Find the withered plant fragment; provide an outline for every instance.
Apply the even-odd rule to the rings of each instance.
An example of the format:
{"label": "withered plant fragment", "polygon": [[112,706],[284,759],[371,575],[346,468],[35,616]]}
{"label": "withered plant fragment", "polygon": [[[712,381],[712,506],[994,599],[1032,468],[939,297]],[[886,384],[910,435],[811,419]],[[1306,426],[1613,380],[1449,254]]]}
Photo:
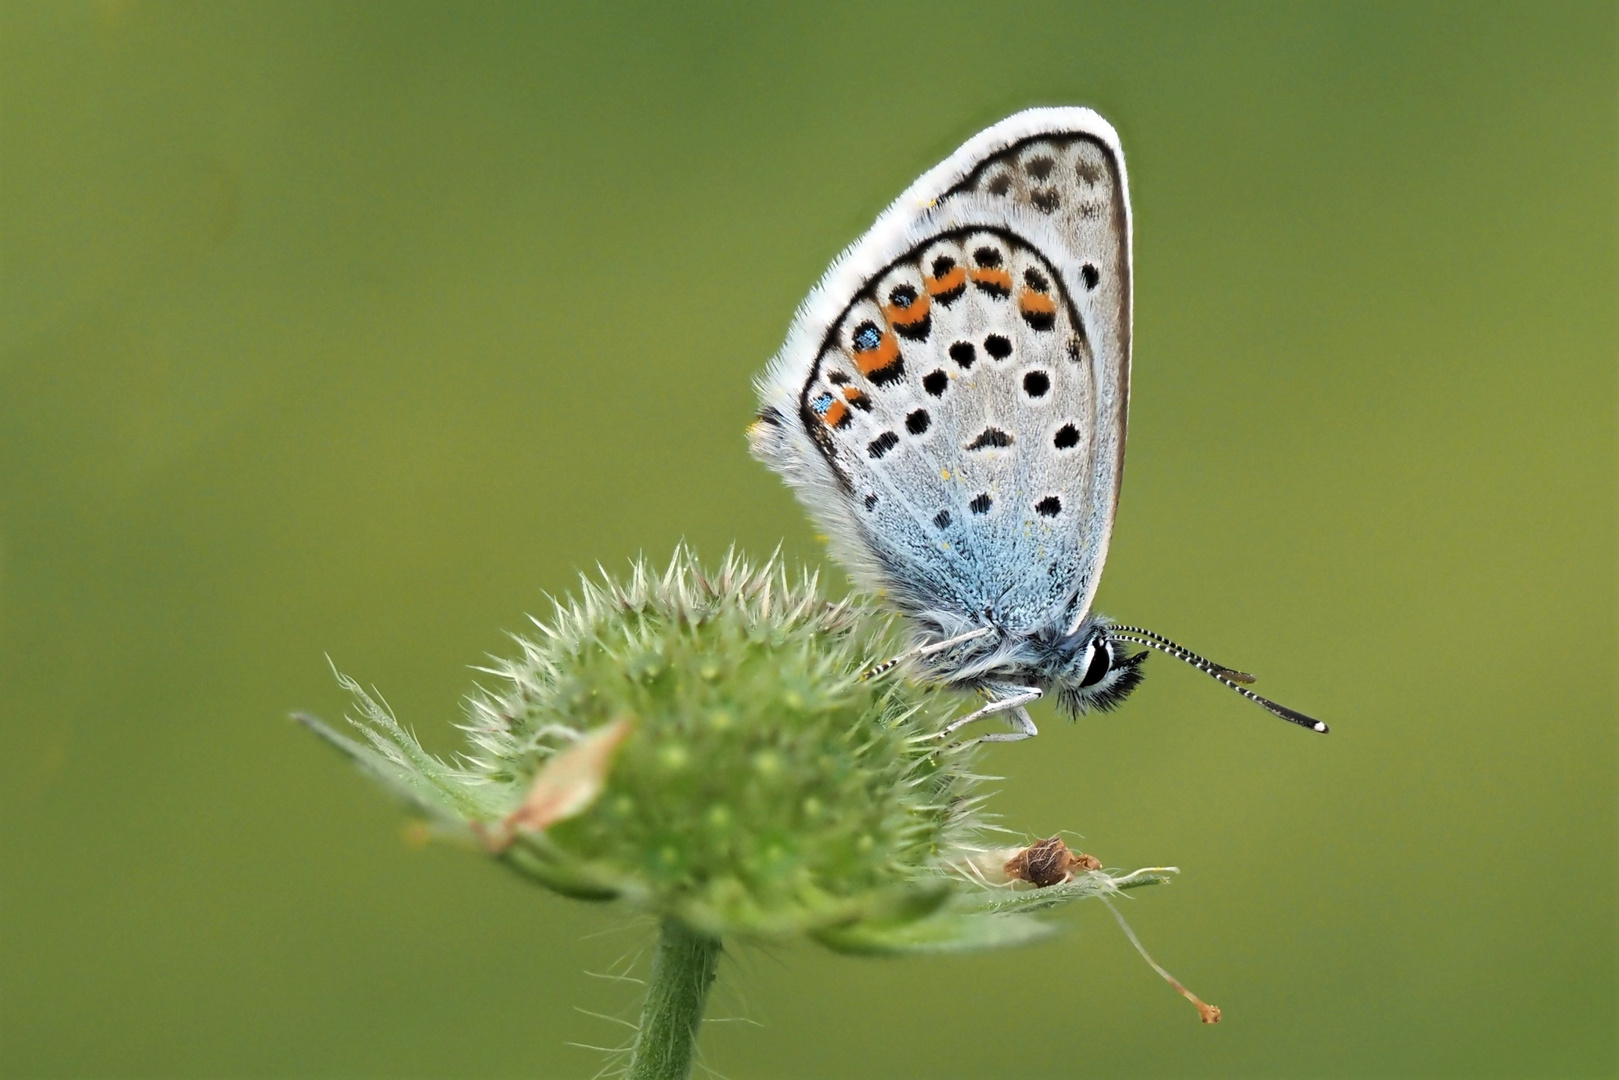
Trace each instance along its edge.
{"label": "withered plant fragment", "polygon": [[1098,859],[1088,854],[1073,852],[1059,836],[1053,836],[1020,850],[1005,862],[1003,869],[1009,879],[1025,881],[1042,888],[1070,881],[1076,872],[1100,870],[1102,865]]}

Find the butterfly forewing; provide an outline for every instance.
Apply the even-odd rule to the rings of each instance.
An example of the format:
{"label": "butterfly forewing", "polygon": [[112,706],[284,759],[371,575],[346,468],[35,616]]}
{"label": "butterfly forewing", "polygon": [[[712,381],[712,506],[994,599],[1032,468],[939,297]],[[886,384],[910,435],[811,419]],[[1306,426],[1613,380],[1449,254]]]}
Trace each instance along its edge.
{"label": "butterfly forewing", "polygon": [[1129,224],[1124,181],[1109,129],[1102,138],[1083,129],[1097,118],[1083,110],[1038,110],[997,125],[920,180],[834,268],[804,309],[770,375],[756,449],[794,484],[858,575],[914,614],[947,611],[968,622],[991,621],[1011,631],[1065,630],[1089,608],[1111,527],[1122,462],[1129,354]]}

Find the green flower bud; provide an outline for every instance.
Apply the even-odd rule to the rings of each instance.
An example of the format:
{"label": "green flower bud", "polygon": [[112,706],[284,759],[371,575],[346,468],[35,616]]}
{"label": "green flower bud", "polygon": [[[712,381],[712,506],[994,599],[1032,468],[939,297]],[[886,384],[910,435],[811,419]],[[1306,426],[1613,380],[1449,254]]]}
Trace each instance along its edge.
{"label": "green flower bud", "polygon": [[517,638],[518,656],[484,670],[497,682],[471,697],[464,726],[472,748],[453,765],[428,754],[375,698],[339,675],[358,702],[364,745],[306,717],[305,722],[430,818],[438,832],[473,838],[519,873],[570,897],[623,901],[709,937],[776,938],[807,933],[833,948],[868,952],[935,950],[1022,942],[1047,931],[1029,912],[1159,877],[1114,878],[1091,867],[1026,904],[1003,876],[998,884],[979,870],[989,848],[972,747],[942,747],[934,737],[960,703],[952,696],[894,675],[867,682],[862,673],[905,647],[894,621],[858,600],[828,602],[810,574],[793,581],[776,558],[755,569],[733,553],[713,575],[682,549],[662,574],[638,561],[625,583],[585,581],[530,638]]}

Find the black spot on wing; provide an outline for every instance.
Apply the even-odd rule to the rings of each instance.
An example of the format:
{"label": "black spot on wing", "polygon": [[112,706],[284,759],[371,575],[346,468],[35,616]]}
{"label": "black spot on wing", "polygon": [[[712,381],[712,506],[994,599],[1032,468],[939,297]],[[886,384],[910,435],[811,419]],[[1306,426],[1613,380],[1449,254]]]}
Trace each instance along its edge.
{"label": "black spot on wing", "polygon": [[885,431],[867,445],[868,455],[874,459],[880,459],[895,446],[899,443],[898,437],[891,431]]}
{"label": "black spot on wing", "polygon": [[893,322],[893,329],[899,336],[912,341],[923,341],[927,339],[931,331],[931,315],[926,315],[921,318],[909,323]]}
{"label": "black spot on wing", "polygon": [[948,510],[940,510],[933,519],[933,522],[936,527],[942,530],[946,528],[950,525],[952,519]]}
{"label": "black spot on wing", "polygon": [[946,372],[942,370],[936,370],[923,377],[923,386],[926,392],[932,396],[940,397],[948,386],[949,378]]}
{"label": "black spot on wing", "polygon": [[905,425],[908,432],[913,435],[921,435],[927,431],[930,425],[930,417],[926,409],[918,409],[907,415]]}
{"label": "black spot on wing", "polygon": [[1056,433],[1054,439],[1054,445],[1056,449],[1061,450],[1069,449],[1077,445],[1079,441],[1079,432],[1073,424],[1064,424]]}
{"label": "black spot on wing", "polygon": [[976,350],[972,343],[959,341],[952,344],[948,351],[949,356],[963,369],[970,369],[975,361],[976,357]]}
{"label": "black spot on wing", "polygon": [[1035,503],[1035,509],[1042,517],[1056,517],[1062,509],[1060,500],[1056,495],[1046,497]]}
{"label": "black spot on wing", "polygon": [[1045,311],[1036,311],[1024,309],[1020,312],[1025,322],[1034,330],[1043,332],[1051,330],[1055,326],[1056,317],[1055,312]]}
{"label": "black spot on wing", "polygon": [[987,427],[965,447],[969,450],[979,450],[989,448],[1002,448],[1012,445],[1013,437],[1008,433],[998,428]]}
{"label": "black spot on wing", "polygon": [[1042,155],[1028,160],[1024,165],[1024,169],[1027,174],[1036,180],[1043,181],[1050,175],[1056,165],[1053,158]]}
{"label": "black spot on wing", "polygon": [[1081,276],[1087,291],[1093,291],[1099,286],[1100,272],[1094,264],[1086,263],[1081,268]]}
{"label": "black spot on wing", "polygon": [[999,334],[988,334],[984,340],[985,351],[993,358],[997,360],[1003,360],[1010,356],[1012,351],[1012,345],[1009,339]]}
{"label": "black spot on wing", "polygon": [[1049,214],[1054,212],[1060,207],[1060,198],[1056,188],[1038,189],[1031,193],[1031,201],[1036,208],[1043,213]]}
{"label": "black spot on wing", "polygon": [[969,504],[969,508],[972,513],[979,515],[987,513],[992,504],[991,496],[987,493],[979,493]]}
{"label": "black spot on wing", "polygon": [[884,367],[866,376],[872,384],[880,387],[896,381],[904,376],[904,364],[902,359],[896,359]]}
{"label": "black spot on wing", "polygon": [[1025,392],[1029,397],[1038,399],[1044,396],[1050,390],[1050,379],[1046,372],[1036,370],[1028,372],[1024,377],[1023,384]]}

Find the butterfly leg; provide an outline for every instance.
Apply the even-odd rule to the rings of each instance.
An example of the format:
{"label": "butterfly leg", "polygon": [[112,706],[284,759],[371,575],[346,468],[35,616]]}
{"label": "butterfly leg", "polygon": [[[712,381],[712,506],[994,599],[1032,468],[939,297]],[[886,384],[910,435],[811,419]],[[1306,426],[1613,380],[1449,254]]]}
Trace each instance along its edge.
{"label": "butterfly leg", "polygon": [[864,673],[861,679],[868,680],[881,676],[909,659],[919,659],[948,649],[994,632],[994,627],[982,627],[933,644],[923,645],[878,664]]}
{"label": "butterfly leg", "polygon": [[1011,711],[1009,718],[1014,727],[1013,731],[987,734],[978,737],[975,742],[1013,742],[1031,738],[1038,734],[1038,729],[1024,706],[1021,705]]}
{"label": "butterfly leg", "polygon": [[983,737],[981,741],[1014,741],[1031,737],[1037,733],[1037,729],[1024,707],[1043,696],[1039,687],[1020,688],[1009,696],[991,702],[987,705],[963,717],[957,719],[935,734],[934,738],[944,740],[965,725],[995,714],[1012,711],[1016,731]]}

